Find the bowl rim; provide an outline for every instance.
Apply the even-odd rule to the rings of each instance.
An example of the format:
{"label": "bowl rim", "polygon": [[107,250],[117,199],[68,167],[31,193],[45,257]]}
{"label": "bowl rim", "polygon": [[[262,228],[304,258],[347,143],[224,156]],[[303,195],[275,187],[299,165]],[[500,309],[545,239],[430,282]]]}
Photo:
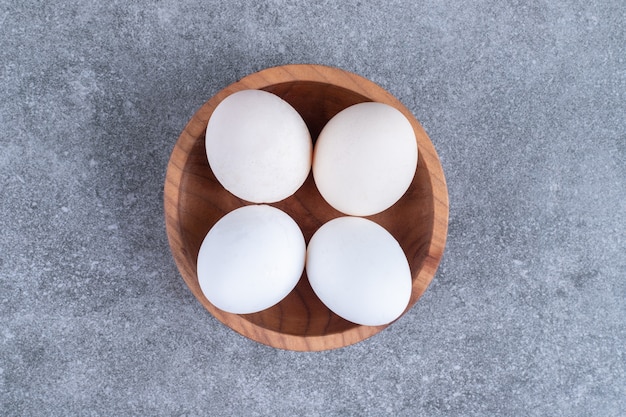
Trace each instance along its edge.
{"label": "bowl rim", "polygon": [[433,228],[424,263],[413,279],[411,300],[398,320],[416,303],[431,282],[442,259],[446,243],[449,211],[448,191],[442,167],[434,146],[421,125],[410,111],[394,96],[377,84],[359,75],[334,67],[315,64],[290,64],[268,68],[250,74],[220,90],[200,107],[185,126],[173,148],[167,167],[164,189],[164,208],[166,232],[171,251],[180,274],[193,294],[210,313],[222,323],[244,336],[261,343],[281,349],[303,351],[315,351],[339,348],[359,342],[378,333],[392,323],[380,326],[364,326],[358,325],[339,334],[321,335],[298,335],[282,333],[256,325],[240,315],[231,314],[218,309],[209,302],[200,290],[195,269],[189,265],[188,256],[191,256],[184,244],[180,221],[181,203],[179,190],[192,146],[203,134],[214,108],[225,98],[235,92],[247,89],[265,89],[274,85],[292,82],[309,82],[329,84],[346,89],[375,101],[389,104],[401,111],[411,123],[415,130],[420,159],[427,167],[426,171],[431,182],[433,203]]}

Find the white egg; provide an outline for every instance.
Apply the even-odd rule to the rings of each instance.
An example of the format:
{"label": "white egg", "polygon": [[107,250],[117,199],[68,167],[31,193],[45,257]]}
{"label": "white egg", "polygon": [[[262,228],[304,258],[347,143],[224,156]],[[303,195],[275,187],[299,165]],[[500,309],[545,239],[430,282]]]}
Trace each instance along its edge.
{"label": "white egg", "polygon": [[412,282],[410,270],[406,257],[398,242],[386,229],[370,220],[358,217],[340,217],[327,222],[314,234],[309,243],[307,251],[306,270],[311,287],[322,302],[332,311],[345,319],[358,324],[373,326],[387,324],[399,317],[407,307],[412,291]]}
{"label": "white egg", "polygon": [[197,271],[200,288],[208,300],[215,306],[227,312],[238,314],[245,314],[260,311],[270,307],[277,303],[290,293],[299,280],[304,270],[306,251],[305,242],[301,231],[296,223],[289,215],[278,209],[267,205],[251,205],[239,208],[225,215],[212,227],[204,239],[198,254]]}
{"label": "white egg", "polygon": [[205,142],[208,161],[215,176],[225,189],[241,199],[257,203],[269,203],[278,201],[289,197],[304,183],[311,169],[312,151],[312,142],[308,128],[299,113],[288,103],[272,93],[259,90],[244,90],[232,94],[223,100],[215,109],[208,123]]}
{"label": "white egg", "polygon": [[313,160],[313,172],[315,183],[324,199],[336,209],[346,214],[358,216],[365,216],[378,213],[390,207],[398,201],[407,190],[415,174],[417,163],[417,144],[415,134],[410,122],[398,109],[382,103],[368,102],[351,106],[338,113],[326,124],[316,141]]}

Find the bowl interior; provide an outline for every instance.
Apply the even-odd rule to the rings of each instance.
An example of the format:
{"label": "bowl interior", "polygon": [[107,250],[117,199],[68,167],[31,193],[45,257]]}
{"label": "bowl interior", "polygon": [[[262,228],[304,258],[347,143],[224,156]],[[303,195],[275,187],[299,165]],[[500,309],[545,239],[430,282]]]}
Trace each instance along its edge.
{"label": "bowl interior", "polygon": [[[357,76],[352,76],[343,86],[333,82],[292,80],[271,82],[262,77],[261,85],[246,84],[243,80],[217,94],[203,106],[185,128],[172,154],[168,168],[165,191],[166,224],[171,247],[181,274],[194,295],[218,319],[240,333],[255,340],[277,347],[298,350],[319,350],[338,347],[357,342],[381,331],[385,326],[361,326],[343,319],[330,311],[315,295],[304,273],[294,290],[284,299],[273,307],[253,314],[237,315],[224,312],[211,305],[200,290],[196,273],[196,265],[199,248],[207,232],[225,214],[241,206],[251,204],[236,197],[224,189],[215,178],[207,161],[204,144],[206,123],[217,104],[231,93],[244,88],[258,88],[276,94],[292,105],[301,115],[309,128],[314,141],[326,123],[338,112],[354,104],[369,101],[387,102],[403,111],[413,125],[418,141],[418,168],[408,191],[395,205],[381,213],[367,217],[384,227],[397,239],[408,259],[413,279],[413,292],[407,310],[416,302],[431,281],[442,254],[447,228],[447,191],[437,156],[427,136],[415,118],[395,99],[379,87]],[[307,243],[318,228],[328,221],[344,215],[333,208],[320,196],[310,172],[304,184],[293,196],[272,205],[286,212],[299,224]],[[364,81],[368,88],[350,88],[355,81]],[[435,171],[440,174],[441,179],[431,174]]]}

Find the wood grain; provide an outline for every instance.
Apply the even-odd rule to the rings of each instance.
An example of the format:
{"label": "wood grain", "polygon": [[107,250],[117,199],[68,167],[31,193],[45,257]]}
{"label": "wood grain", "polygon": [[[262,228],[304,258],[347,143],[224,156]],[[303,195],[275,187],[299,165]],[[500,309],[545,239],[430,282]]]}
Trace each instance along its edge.
{"label": "wood grain", "polygon": [[[316,65],[289,65],[268,69],[252,74],[220,91],[200,108],[187,124],[173,149],[167,170],[164,192],[164,204],[166,229],[173,256],[183,278],[194,295],[210,313],[223,323],[248,338],[278,348],[303,351],[334,349],[361,341],[383,330],[386,326],[361,326],[345,320],[331,312],[314,294],[304,273],[295,289],[277,305],[258,313],[242,315],[227,313],[213,306],[201,293],[196,273],[196,264],[199,248],[206,233],[223,215],[248,203],[227,192],[215,178],[208,164],[204,146],[205,129],[213,110],[228,95],[244,89],[260,89],[274,93],[288,102],[301,114],[310,130],[314,140],[329,119],[344,108],[360,102],[371,101],[386,103],[400,110],[412,123],[418,143],[418,166],[412,183],[405,195],[391,208],[370,218],[386,228],[399,242],[409,260],[413,281],[412,295],[407,311],[412,307],[429,285],[443,256],[448,226],[448,195],[443,171],[432,143],[415,117],[394,97],[379,86],[360,76],[334,68]],[[324,223],[342,215],[327,204],[316,189],[313,179],[310,174],[305,183],[293,196],[272,205],[291,215],[301,227],[307,243],[315,231]]]}

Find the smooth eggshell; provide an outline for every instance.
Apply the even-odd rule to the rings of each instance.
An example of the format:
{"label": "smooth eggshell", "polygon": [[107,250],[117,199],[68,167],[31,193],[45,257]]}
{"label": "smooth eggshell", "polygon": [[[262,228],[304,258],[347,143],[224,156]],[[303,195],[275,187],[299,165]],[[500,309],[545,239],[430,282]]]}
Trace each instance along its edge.
{"label": "smooth eggshell", "polygon": [[373,102],[366,102],[351,106],[338,113],[325,125],[316,142],[313,159],[313,174],[316,185],[324,199],[336,209],[346,214],[358,216],[366,216],[378,213],[390,207],[399,200],[409,187],[415,174],[417,165],[417,141],[411,124],[400,111],[386,104]]}
{"label": "smooth eggshell", "polygon": [[259,90],[242,90],[227,97],[216,107],[208,122],[205,139],[208,162],[216,177],[225,189],[243,200],[258,203],[270,203],[282,200],[292,195],[305,181],[311,168],[312,152],[312,142],[308,128],[299,113],[288,103],[272,93]]}
{"label": "smooth eggshell", "polygon": [[357,217],[340,217],[325,223],[313,236],[308,244],[306,267],[307,275],[312,288],[321,301],[332,311],[345,319],[358,324],[373,326],[387,324],[399,317],[407,307],[412,292],[412,281],[409,265],[403,250],[393,236],[381,226],[368,219]]}
{"label": "smooth eggshell", "polygon": [[223,217],[211,228],[203,241],[198,254],[197,269],[199,285],[206,298],[215,306],[230,313],[241,314],[253,313],[268,308],[282,300],[296,285],[304,270],[306,251],[304,238],[299,227],[289,215],[278,209],[267,205],[248,205],[230,212]]}

